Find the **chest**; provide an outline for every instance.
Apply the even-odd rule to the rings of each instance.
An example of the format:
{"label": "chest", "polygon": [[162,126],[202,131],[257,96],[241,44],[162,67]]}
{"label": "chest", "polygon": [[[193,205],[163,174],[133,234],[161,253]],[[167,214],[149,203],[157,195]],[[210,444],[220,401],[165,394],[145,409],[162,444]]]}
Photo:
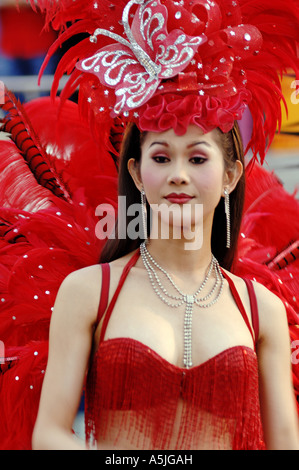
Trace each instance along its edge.
{"label": "chest", "polygon": [[[127,280],[118,297],[106,327],[104,339],[123,338],[131,338],[144,344],[150,348],[171,364],[182,366],[185,345],[184,332],[184,323],[186,316],[186,303],[176,307],[170,307],[154,292],[147,279],[127,279]],[[241,345],[252,348],[253,344],[250,332],[230,292],[229,287],[225,284],[222,294],[217,303],[209,308],[202,308],[193,304],[191,334],[191,348],[193,360],[193,364],[200,364],[224,350],[233,347]],[[96,336],[96,342],[99,342],[100,324]],[[245,300],[246,308],[250,309]],[[113,293],[113,284],[110,289]]]}

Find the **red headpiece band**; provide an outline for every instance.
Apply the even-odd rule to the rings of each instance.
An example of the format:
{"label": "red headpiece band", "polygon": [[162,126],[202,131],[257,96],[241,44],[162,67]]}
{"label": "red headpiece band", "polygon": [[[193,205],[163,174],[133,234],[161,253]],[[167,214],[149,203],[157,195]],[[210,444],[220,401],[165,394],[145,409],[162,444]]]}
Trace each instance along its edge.
{"label": "red headpiece band", "polygon": [[173,128],[177,134],[183,134],[189,124],[195,124],[207,132],[217,127],[227,133],[242,116],[244,110],[248,105],[253,119],[253,132],[248,147],[263,160],[266,146],[270,144],[280,123],[282,98],[280,76],[291,67],[298,73],[297,46],[299,42],[299,10],[294,0],[283,1],[279,0],[119,0],[114,4],[112,0],[63,0],[54,5],[52,1],[37,0],[41,7],[47,7],[48,18],[56,29],[63,28],[68,21],[80,20],[63,32],[49,53],[50,56],[62,42],[78,33],[87,32],[89,36],[69,50],[62,59],[57,69],[53,90],[56,94],[58,82],[63,73],[72,73],[61,97],[69,96],[80,85],[80,107],[92,112],[96,123],[100,124],[116,116],[121,116],[124,120],[135,121],[141,130],[162,131]]}

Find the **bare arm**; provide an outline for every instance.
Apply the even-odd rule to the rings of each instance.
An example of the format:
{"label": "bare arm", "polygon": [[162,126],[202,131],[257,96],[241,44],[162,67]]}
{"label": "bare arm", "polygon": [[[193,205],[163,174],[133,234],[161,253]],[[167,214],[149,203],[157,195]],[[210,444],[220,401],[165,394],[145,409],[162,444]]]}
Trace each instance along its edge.
{"label": "bare arm", "polygon": [[93,324],[96,318],[98,299],[99,295],[95,294],[101,283],[101,276],[98,267],[91,267],[72,274],[63,282],[57,296],[50,327],[49,358],[42,391],[39,410],[33,436],[33,448],[45,450],[69,450],[81,449],[85,446],[72,434],[72,427],[79,405],[92,343]]}
{"label": "bare arm", "polygon": [[264,432],[267,449],[280,450],[299,450],[298,413],[297,415],[291,372],[291,353],[289,332],[285,308],[282,302],[277,297],[270,293],[262,285],[257,285],[256,288],[259,308],[260,322],[260,337],[258,347],[258,355],[260,375],[260,391],[261,409]]}

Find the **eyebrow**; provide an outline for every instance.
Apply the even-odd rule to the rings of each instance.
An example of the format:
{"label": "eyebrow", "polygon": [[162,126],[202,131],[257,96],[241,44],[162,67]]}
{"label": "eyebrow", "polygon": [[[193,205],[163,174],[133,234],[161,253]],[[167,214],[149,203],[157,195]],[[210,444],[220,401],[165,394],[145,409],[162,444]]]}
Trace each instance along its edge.
{"label": "eyebrow", "polygon": [[170,146],[165,142],[154,141],[156,142],[152,142],[149,147],[150,148],[154,145],[162,145],[168,147]]}
{"label": "eyebrow", "polygon": [[210,148],[212,147],[211,144],[205,141],[198,141],[200,142],[195,142],[189,145],[187,148],[191,148],[198,145],[204,145]]}
{"label": "eyebrow", "polygon": [[[194,147],[198,145],[204,145],[210,148],[211,148],[211,144],[205,141],[197,141],[199,142],[195,142],[187,146],[188,149]],[[150,148],[155,145],[162,145],[166,147],[170,147],[169,146],[167,142],[155,141],[156,142],[152,142],[149,147]]]}

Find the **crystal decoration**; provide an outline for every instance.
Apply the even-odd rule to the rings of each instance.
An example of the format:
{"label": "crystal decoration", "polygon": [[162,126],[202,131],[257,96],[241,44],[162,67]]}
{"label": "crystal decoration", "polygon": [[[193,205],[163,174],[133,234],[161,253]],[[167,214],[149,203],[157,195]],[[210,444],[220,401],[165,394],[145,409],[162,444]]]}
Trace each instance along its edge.
{"label": "crystal decoration", "polygon": [[[83,60],[77,65],[77,69],[96,75],[102,84],[115,89],[116,100],[113,113],[117,114],[133,110],[147,102],[153,95],[163,79],[168,79],[177,75],[187,67],[197,51],[199,46],[206,41],[205,35],[197,36],[188,36],[180,30],[167,31],[167,8],[157,0],[130,0],[123,11],[122,22],[127,39],[112,32],[101,28],[96,29],[90,39],[91,43],[96,43],[99,35],[107,36],[116,42],[97,51],[94,55]],[[138,5],[131,27],[129,23],[130,10],[133,5]]]}

